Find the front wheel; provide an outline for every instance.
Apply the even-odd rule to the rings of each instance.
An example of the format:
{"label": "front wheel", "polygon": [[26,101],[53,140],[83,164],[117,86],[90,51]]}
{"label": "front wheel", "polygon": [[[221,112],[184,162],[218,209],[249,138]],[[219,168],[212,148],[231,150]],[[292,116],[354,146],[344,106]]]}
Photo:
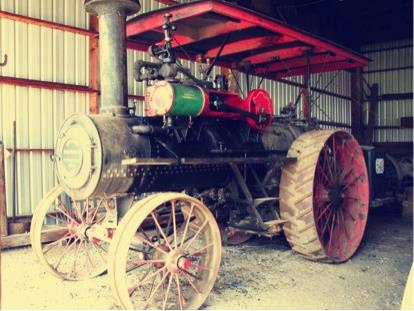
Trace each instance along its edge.
{"label": "front wheel", "polygon": [[108,243],[98,239],[90,239],[85,235],[86,230],[94,225],[100,225],[105,217],[105,205],[109,204],[106,198],[92,198],[80,201],[72,199],[65,194],[61,186],[56,186],[45,195],[38,204],[33,215],[30,233],[31,244],[35,254],[46,270],[56,277],[69,280],[81,280],[95,277],[106,271],[107,265],[106,259],[107,255]]}
{"label": "front wheel", "polygon": [[181,193],[159,193],[145,198],[134,204],[121,221],[115,233],[109,250],[108,269],[113,293],[123,308],[132,309],[144,309],[148,308],[163,309],[197,309],[203,304],[212,289],[218,274],[221,258],[221,241],[219,228],[210,210],[201,201]]}

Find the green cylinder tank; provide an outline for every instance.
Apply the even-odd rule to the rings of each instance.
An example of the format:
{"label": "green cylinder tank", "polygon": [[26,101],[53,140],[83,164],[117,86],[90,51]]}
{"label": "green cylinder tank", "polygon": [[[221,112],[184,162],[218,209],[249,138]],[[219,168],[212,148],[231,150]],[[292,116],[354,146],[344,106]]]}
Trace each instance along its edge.
{"label": "green cylinder tank", "polygon": [[157,115],[182,116],[197,116],[202,112],[204,105],[204,92],[200,87],[196,86],[182,84],[165,81],[159,81],[154,84],[150,101],[150,105],[153,112]]}

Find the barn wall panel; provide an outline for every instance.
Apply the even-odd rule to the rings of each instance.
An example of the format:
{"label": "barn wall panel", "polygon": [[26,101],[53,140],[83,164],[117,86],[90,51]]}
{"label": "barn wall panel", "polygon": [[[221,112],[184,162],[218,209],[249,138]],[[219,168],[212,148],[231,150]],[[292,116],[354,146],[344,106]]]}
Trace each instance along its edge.
{"label": "barn wall panel", "polygon": [[[410,39],[383,43],[372,44],[362,47],[363,54],[372,60],[364,71],[364,77],[369,84],[378,83],[379,87],[379,94],[388,94],[409,93],[413,93],[413,41]],[[375,116],[375,126],[399,126],[401,117],[413,117],[413,100],[393,100],[391,101],[379,101]],[[413,139],[412,129],[383,129],[377,128],[374,132],[374,142],[411,142]]]}
{"label": "barn wall panel", "polygon": [[[8,64],[0,69],[0,75],[21,78],[81,85],[88,85],[89,77],[89,38],[85,36],[16,21],[0,18],[0,55],[8,54]],[[9,151],[13,146],[13,122],[16,121],[16,134],[17,148],[42,149],[53,148],[57,133],[64,119],[75,112],[88,112],[89,94],[41,89],[0,84],[0,137]],[[17,215],[30,215],[40,199],[56,183],[53,165],[48,152],[18,152],[16,157],[17,169]],[[88,18],[83,8],[83,0],[0,0],[0,10],[81,28],[88,28]],[[12,216],[13,196],[13,158],[9,156],[5,159],[6,200],[8,216]]]}

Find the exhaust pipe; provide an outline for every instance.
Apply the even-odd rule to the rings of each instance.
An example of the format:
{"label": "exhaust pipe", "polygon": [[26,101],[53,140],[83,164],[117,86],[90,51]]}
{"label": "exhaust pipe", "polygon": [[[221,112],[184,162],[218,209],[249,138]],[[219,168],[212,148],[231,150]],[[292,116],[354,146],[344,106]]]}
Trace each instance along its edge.
{"label": "exhaust pipe", "polygon": [[88,13],[99,16],[99,30],[100,80],[101,87],[100,102],[100,113],[109,113],[113,115],[125,116],[129,114],[128,109],[127,86],[126,38],[126,17],[139,11],[140,7],[139,0],[86,0],[84,4],[85,9]]}

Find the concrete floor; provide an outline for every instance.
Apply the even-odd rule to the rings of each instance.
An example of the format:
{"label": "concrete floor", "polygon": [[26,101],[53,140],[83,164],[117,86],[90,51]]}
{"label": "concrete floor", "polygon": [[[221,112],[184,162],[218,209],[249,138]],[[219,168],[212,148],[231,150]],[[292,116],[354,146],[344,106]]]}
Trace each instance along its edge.
{"label": "concrete floor", "polygon": [[[321,264],[307,261],[292,252],[283,237],[272,239],[256,238],[238,247],[224,247],[220,275],[212,292],[204,305],[205,309],[368,309],[399,309],[408,273],[413,261],[413,238],[412,223],[403,222],[400,218],[387,214],[381,216],[372,214],[369,219],[368,229],[362,245],[356,255],[346,263],[337,265]],[[117,308],[112,296],[106,275],[90,280],[79,282],[62,281],[49,275],[35,258],[30,248],[23,248],[2,252],[1,280],[2,290],[2,308],[34,308],[107,309]]]}

